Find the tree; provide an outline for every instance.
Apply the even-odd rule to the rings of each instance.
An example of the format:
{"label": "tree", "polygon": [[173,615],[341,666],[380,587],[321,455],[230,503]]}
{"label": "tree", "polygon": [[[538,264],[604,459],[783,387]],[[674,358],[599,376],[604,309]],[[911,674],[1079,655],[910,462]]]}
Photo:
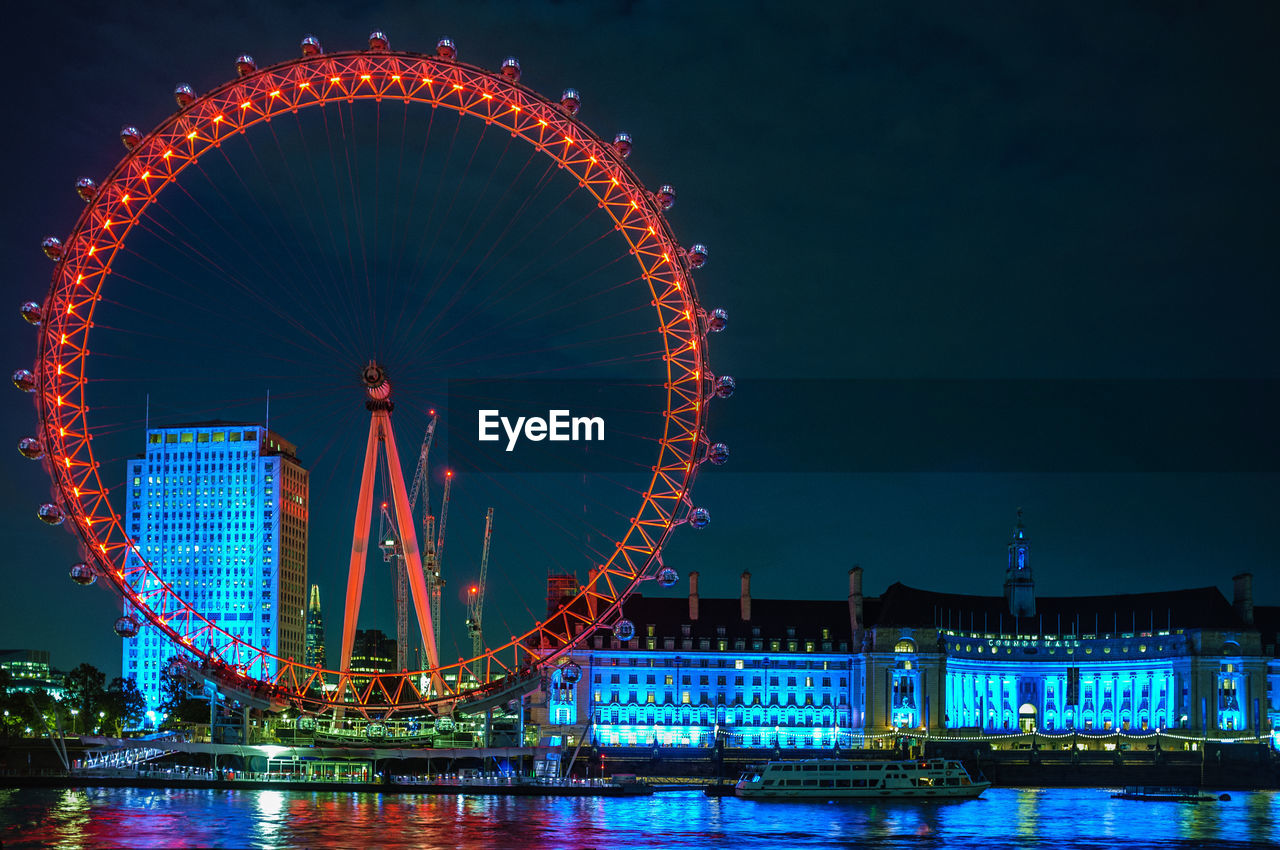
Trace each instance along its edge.
{"label": "tree", "polygon": [[138,687],[135,679],[115,677],[107,688],[103,698],[103,705],[107,715],[107,719],[115,728],[116,735],[121,736],[124,730],[137,728],[141,726],[146,707],[146,699]]}
{"label": "tree", "polygon": [[79,711],[81,722],[85,731],[94,727],[98,713],[103,710],[103,701],[105,697],[105,675],[91,664],[83,663],[65,675],[66,701],[68,707]]}
{"label": "tree", "polygon": [[180,673],[176,672],[167,664],[160,676],[160,698],[159,711],[166,715],[165,725],[173,725],[180,722],[193,723],[209,723],[209,708],[206,700],[193,697],[191,691],[191,683]]}

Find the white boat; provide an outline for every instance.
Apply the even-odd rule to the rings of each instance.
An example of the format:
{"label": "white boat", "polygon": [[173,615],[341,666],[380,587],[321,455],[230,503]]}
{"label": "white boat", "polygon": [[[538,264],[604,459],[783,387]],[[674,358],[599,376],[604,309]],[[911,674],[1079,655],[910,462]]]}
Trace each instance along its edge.
{"label": "white boat", "polygon": [[762,767],[746,771],[735,786],[736,796],[747,798],[806,798],[829,799],[857,798],[870,799],[899,798],[948,799],[973,799],[981,795],[992,784],[984,780],[973,780],[959,760],[936,759],[880,761],[821,759],[785,760],[770,761]]}

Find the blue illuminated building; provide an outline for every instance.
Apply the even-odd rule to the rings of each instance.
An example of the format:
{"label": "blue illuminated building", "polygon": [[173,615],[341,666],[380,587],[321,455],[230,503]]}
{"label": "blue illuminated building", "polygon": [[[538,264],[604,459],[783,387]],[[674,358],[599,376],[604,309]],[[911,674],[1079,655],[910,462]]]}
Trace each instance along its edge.
{"label": "blue illuminated building", "polygon": [[[604,746],[711,746],[720,736],[729,746],[799,748],[890,746],[897,736],[981,739],[1012,742],[1017,735],[1069,740],[1079,746],[1114,747],[1121,736],[1164,735],[1164,746],[1193,746],[1198,739],[1274,741],[1280,722],[1280,664],[1276,650],[1280,607],[1253,606],[1251,574],[1236,575],[1232,602],[1215,587],[1110,596],[1036,597],[1030,542],[1020,514],[1010,541],[1002,596],[938,593],[893,583],[878,597],[863,597],[861,568],[850,569],[848,597],[843,601],[757,600],[750,595],[750,573],[743,573],[739,599],[700,599],[697,573],[691,574],[689,599],[630,597],[623,608],[637,635],[623,643],[606,631],[591,635],[569,658],[583,671],[576,683],[560,669],[552,674],[536,719],[561,736],[580,737],[591,720],[593,738]],[[577,587],[556,576],[558,594],[571,594]]]}
{"label": "blue illuminated building", "polygon": [[[294,446],[263,426],[217,422],[148,429],[145,455],[127,461],[125,530],[154,568],[196,610],[245,643],[283,657],[304,658],[304,613],[307,566],[308,473],[299,463]],[[123,675],[134,678],[153,711],[160,701],[160,675],[175,648],[157,629],[145,624],[136,637],[123,642]],[[256,676],[272,676],[271,661],[245,671]]]}

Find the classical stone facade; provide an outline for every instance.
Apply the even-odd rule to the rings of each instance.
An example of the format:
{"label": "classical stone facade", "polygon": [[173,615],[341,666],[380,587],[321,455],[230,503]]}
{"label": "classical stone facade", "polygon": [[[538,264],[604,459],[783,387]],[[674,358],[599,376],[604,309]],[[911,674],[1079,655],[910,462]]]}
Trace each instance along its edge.
{"label": "classical stone facade", "polygon": [[751,597],[749,572],[742,575],[739,598],[701,598],[698,573],[691,574],[688,599],[632,596],[624,606],[637,634],[625,643],[603,630],[587,638],[553,675],[533,719],[557,733],[577,738],[591,725],[593,738],[605,746],[709,746],[719,737],[736,747],[855,747],[905,734],[951,737],[997,737],[1019,733],[1090,739],[1161,732],[1179,738],[1275,739],[1280,720],[1280,666],[1275,645],[1280,607],[1253,607],[1251,575],[1235,576],[1232,602],[1214,587],[1113,596],[1035,597],[1027,535],[1020,518],[1011,541],[1004,593],[1000,596],[946,594],[892,584],[879,597],[863,597],[861,568],[850,569],[847,599],[840,601],[762,600]]}

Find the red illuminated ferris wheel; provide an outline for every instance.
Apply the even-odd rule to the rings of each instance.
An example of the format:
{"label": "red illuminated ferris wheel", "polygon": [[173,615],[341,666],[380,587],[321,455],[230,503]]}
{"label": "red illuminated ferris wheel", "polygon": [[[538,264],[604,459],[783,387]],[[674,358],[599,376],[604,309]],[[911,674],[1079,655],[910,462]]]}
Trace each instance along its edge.
{"label": "red illuminated ferris wheel", "polygon": [[[610,629],[622,641],[635,635],[622,603],[644,580],[672,585],[676,573],[662,564],[661,550],[676,526],[705,527],[710,514],[692,503],[690,488],[702,462],[724,463],[729,451],[706,438],[707,403],[733,394],[733,379],[709,371],[706,336],[725,327],[724,310],[707,311],[698,302],[692,273],[708,259],[705,246],[681,247],[664,215],[676,198],[670,185],[648,191],[626,162],[633,143],[625,132],[606,142],[579,120],[580,94],[569,88],[555,102],[522,85],[519,62],[508,58],[495,73],[458,61],[453,43],[442,38],[433,55],[393,52],[384,34],[374,32],[366,50],[324,53],[317,38],[305,37],[300,58],[260,69],[248,55],[236,60],[237,78],[199,96],[186,84],[174,90],[179,110],[147,134],[126,126],[121,137],[128,152],[102,182],[81,179],[75,187],[87,205],[65,240],[46,238],[43,251],[57,263],[46,299],[23,305],[23,317],[40,328],[36,367],[13,374],[16,386],[34,394],[40,432],[19,445],[25,457],[42,459],[54,483],[55,498],[38,510],[46,524],[66,524],[79,539],[85,562],[72,566],[72,579],[84,585],[101,576],[124,599],[126,611],[115,629],[124,638],[137,634],[143,620],[162,632],[193,670],[253,705],[319,711],[340,707],[372,716],[415,711],[451,711],[466,701],[495,700],[518,691],[598,629]],[[325,127],[350,119],[353,103],[424,107],[505,132],[569,182],[603,220],[636,285],[617,288],[647,311],[648,335],[659,344],[646,355],[661,372],[660,431],[647,436],[654,453],[643,460],[645,483],[628,489],[635,501],[628,515],[615,516],[609,544],[570,597],[506,641],[448,664],[431,647],[421,669],[358,676],[247,644],[163,575],[157,553],[127,533],[120,486],[111,478],[117,464],[94,450],[117,425],[97,425],[89,396],[94,376],[92,351],[111,330],[99,315],[112,300],[113,273],[130,256],[130,239],[145,227],[173,235],[171,227],[149,225],[163,198],[188,195],[205,159],[221,155],[221,147],[247,133],[276,133],[270,122],[306,111],[331,112]],[[369,445],[391,424],[384,373],[365,371],[364,378],[374,422]],[[414,584],[424,642],[432,629]],[[202,244],[201,256],[218,256]]]}

